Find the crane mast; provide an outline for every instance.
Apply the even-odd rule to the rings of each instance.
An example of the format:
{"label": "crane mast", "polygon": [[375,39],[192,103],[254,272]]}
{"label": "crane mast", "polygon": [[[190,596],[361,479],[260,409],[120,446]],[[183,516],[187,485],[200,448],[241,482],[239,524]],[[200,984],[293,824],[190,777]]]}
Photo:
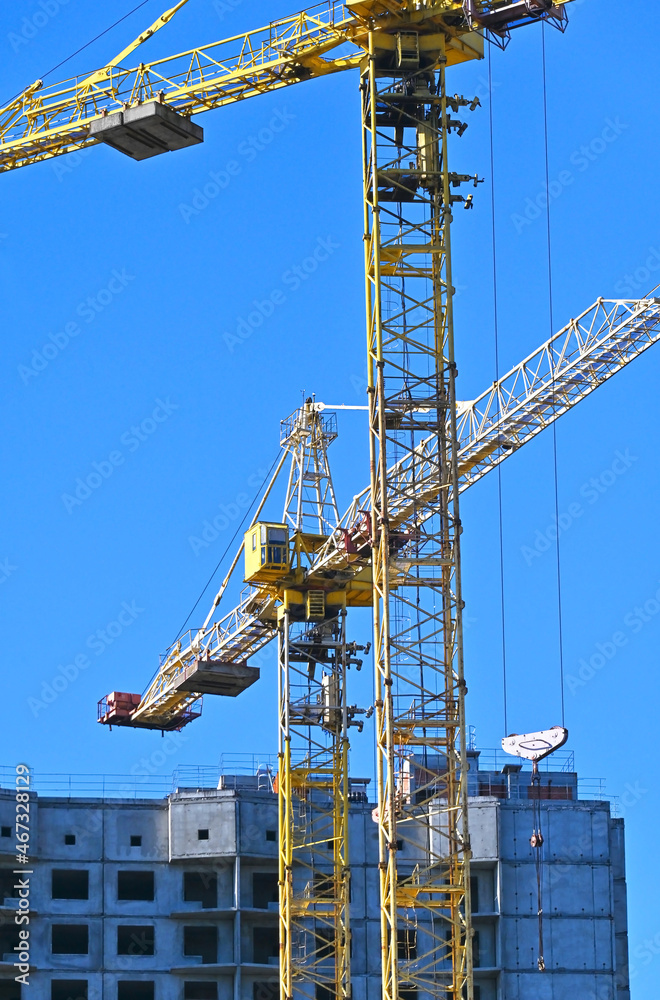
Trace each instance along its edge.
{"label": "crane mast", "polygon": [[350,997],[349,871],[347,826],[348,810],[348,717],[345,700],[346,647],[345,601],[328,609],[324,590],[304,590],[306,573],[315,548],[338,526],[339,518],[326,450],[336,437],[336,416],[319,414],[310,399],[282,425],[282,444],[291,454],[283,521],[292,534],[291,574],[278,611],[279,768],[277,781],[279,817],[280,1000],[288,1000],[296,994],[314,1000],[321,989],[336,1000]]}
{"label": "crane mast", "polygon": [[[453,117],[446,90],[444,39],[438,35],[424,48],[417,32],[398,34],[395,53],[379,51],[372,33],[361,81],[363,133],[368,351],[369,432],[371,475],[370,505],[376,681],[376,732],[383,997],[390,1000],[415,994],[473,1000],[469,892],[469,840],[467,832],[467,773],[461,611],[459,491],[450,233],[453,203],[470,201],[451,191],[469,179],[448,170],[448,132],[463,125]],[[396,462],[415,454],[429,434],[434,439],[433,467],[425,473],[437,484],[432,516],[413,511],[403,532],[390,522],[390,507],[398,507],[410,484],[396,476]],[[454,111],[471,103],[455,96],[451,101]]]}
{"label": "crane mast", "polygon": [[349,803],[348,742],[349,713],[346,698],[346,674],[350,654],[346,638],[346,612],[316,625],[295,624],[288,609],[282,613],[278,634],[279,698],[280,708],[278,785],[280,829],[279,873],[280,895],[280,1000],[296,996],[314,1000],[322,994],[337,1000],[348,1000],[351,995],[350,964],[350,874],[348,832]]}
{"label": "crane mast", "polygon": [[246,568],[255,552],[255,579],[267,584],[269,572],[262,567],[273,562],[278,594],[277,622],[279,722],[279,766],[277,780],[279,818],[280,1000],[295,996],[315,1000],[321,995],[338,1000],[349,1000],[351,993],[350,966],[350,874],[348,832],[349,806],[349,727],[363,725],[354,718],[362,711],[347,703],[346,675],[351,666],[362,666],[355,654],[363,648],[346,641],[346,589],[320,586],[308,573],[315,554],[340,522],[326,449],[337,436],[335,413],[321,414],[311,398],[282,424],[281,444],[290,461],[282,524],[257,524],[246,533]]}

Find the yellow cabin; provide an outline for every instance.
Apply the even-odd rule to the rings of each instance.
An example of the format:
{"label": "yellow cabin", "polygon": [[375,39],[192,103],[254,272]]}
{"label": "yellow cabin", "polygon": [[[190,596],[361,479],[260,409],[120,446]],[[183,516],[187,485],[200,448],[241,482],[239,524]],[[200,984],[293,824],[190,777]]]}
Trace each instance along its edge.
{"label": "yellow cabin", "polygon": [[245,568],[245,582],[269,582],[278,579],[289,571],[289,543],[287,524],[258,522],[244,534]]}

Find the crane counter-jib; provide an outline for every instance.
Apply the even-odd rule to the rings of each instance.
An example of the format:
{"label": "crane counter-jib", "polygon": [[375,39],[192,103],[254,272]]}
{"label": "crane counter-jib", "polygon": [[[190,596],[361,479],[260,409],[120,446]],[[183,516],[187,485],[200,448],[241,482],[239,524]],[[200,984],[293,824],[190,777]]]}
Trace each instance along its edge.
{"label": "crane counter-jib", "polygon": [[[358,67],[368,50],[370,34],[378,51],[396,53],[403,31],[415,33],[419,57],[435,61],[441,48],[446,66],[484,57],[484,29],[504,38],[510,26],[550,17],[561,24],[567,0],[548,5],[548,0],[527,0],[520,2],[461,3],[452,1],[418,3],[377,0],[362,0],[358,2],[321,4],[248,32],[126,69],[123,60],[171,19],[183,3],[171,9],[105,66],[92,73],[46,87],[38,79],[0,111],[0,173],[105,141],[107,137],[97,124],[110,115],[121,115],[149,103],[162,102],[174,113],[186,117],[321,76]],[[168,139],[155,152],[184,148]],[[333,59],[327,55],[339,49]]]}
{"label": "crane counter-jib", "polygon": [[[404,27],[418,32],[420,53],[435,61],[439,47],[445,46],[447,65],[483,57],[483,37],[464,26],[462,31],[447,24],[448,13],[456,15],[463,9],[459,3],[404,4],[323,4],[249,32],[126,69],[118,57],[92,74],[46,87],[37,80],[0,112],[0,173],[108,140],[105,118],[140,112],[144,119],[145,105],[164,104],[171,112],[184,118],[311,79],[357,67],[366,55],[369,34],[374,28],[379,48],[395,53],[398,35]],[[183,148],[172,135],[161,138],[151,129],[156,148],[148,155]],[[153,30],[144,33],[119,56],[123,56],[152,36]],[[203,141],[201,131],[195,141]]]}

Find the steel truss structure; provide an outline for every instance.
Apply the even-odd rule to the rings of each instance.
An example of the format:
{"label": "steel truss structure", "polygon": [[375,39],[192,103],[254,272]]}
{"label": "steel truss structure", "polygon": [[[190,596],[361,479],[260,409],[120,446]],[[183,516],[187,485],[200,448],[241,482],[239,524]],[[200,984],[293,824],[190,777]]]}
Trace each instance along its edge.
{"label": "steel truss structure", "polygon": [[338,618],[312,627],[292,624],[288,610],[284,612],[278,633],[280,692],[280,729],[278,786],[281,830],[279,855],[281,952],[280,983],[282,1000],[295,996],[316,1000],[319,994],[345,1000],[351,996],[349,895],[350,875],[348,835],[349,795],[348,754],[349,711],[346,700],[346,674],[349,658],[344,610]]}
{"label": "steel truss structure", "polygon": [[[351,997],[350,962],[350,876],[348,830],[349,809],[348,732],[362,710],[347,704],[347,670],[362,663],[354,655],[363,648],[347,642],[344,593],[327,594],[325,590],[304,585],[314,550],[340,523],[326,450],[336,437],[336,415],[320,413],[310,398],[282,424],[281,444],[291,459],[282,521],[292,530],[290,586],[283,588],[277,614],[279,681],[279,764],[278,781],[280,842],[279,855],[280,913],[280,1000],[297,997],[315,1000],[320,996],[345,1000]],[[302,622],[299,609],[303,601],[307,609]]]}
{"label": "steel truss structure", "polygon": [[[314,1000],[322,992],[339,1000],[350,998],[350,957],[348,823],[348,738],[349,714],[346,702],[346,672],[348,665],[344,607],[336,617],[324,620],[326,606],[316,609],[321,619],[317,625],[298,623],[291,606],[298,603],[298,591],[286,589],[278,613],[279,711],[279,765],[278,780],[280,842],[279,859],[280,905],[280,1000],[296,995]],[[282,425],[281,443],[291,453],[283,520],[292,530],[298,580],[302,580],[315,542],[334,530],[339,520],[326,449],[336,437],[336,416],[319,414],[310,399]],[[310,592],[306,601],[314,600],[315,592]]]}
{"label": "steel truss structure", "polygon": [[[463,112],[477,103],[447,94],[446,69],[483,55],[484,38],[504,46],[512,29],[541,21],[565,28],[567,0],[330,0],[256,30],[155,61],[126,65],[133,52],[172,19],[188,0],[180,0],[104,67],[86,76],[48,87],[38,80],[0,111],[0,172],[107,141],[138,159],[201,141],[201,130],[186,120],[192,115],[345,69],[359,69],[361,80],[371,483],[339,518],[326,451],[337,430],[311,399],[283,425],[282,457],[253,518],[255,526],[287,457],[289,476],[282,524],[291,542],[282,576],[255,576],[236,609],[219,617],[220,602],[243,550],[241,546],[202,626],[180,637],[167,652],[145,694],[117,710],[117,701],[104,700],[100,722],[167,730],[179,728],[199,715],[204,686],[195,681],[220,664],[231,694],[251,683],[248,658],[277,637],[279,663],[281,998],[350,998],[348,806],[348,732],[361,710],[347,704],[346,675],[358,649],[346,639],[346,608],[374,606],[378,807],[384,1000],[473,1000],[466,773],[465,688],[462,662],[459,494],[660,338],[660,300],[599,301],[473,402],[456,403],[450,229],[455,204],[472,205],[462,186],[479,180],[449,169],[448,135],[464,131]],[[124,133],[125,148],[110,137],[113,129]],[[408,861],[398,860],[404,842]]]}
{"label": "steel truss structure", "polygon": [[455,62],[476,58],[483,49],[477,31],[486,31],[499,41],[505,41],[511,28],[543,20],[561,24],[565,19],[565,6],[571,0],[513,0],[423,0],[422,4],[399,0],[354,0],[344,3],[330,0],[248,32],[151,62],[142,61],[136,66],[126,66],[126,60],[172,19],[188,0],[179,1],[97,72],[48,86],[36,80],[0,111],[0,173],[97,144],[100,138],[90,133],[91,123],[112,113],[150,101],[160,101],[186,117],[308,80],[357,67],[366,50],[368,34],[376,21],[383,36],[402,27],[426,30],[433,27],[445,34]]}
{"label": "steel truss structure", "polygon": [[[660,298],[638,300],[598,300],[471,402],[457,402],[458,473],[460,493],[468,488],[569,410],[660,339]],[[413,516],[425,517],[425,508],[432,509],[439,488],[434,474],[437,464],[435,435],[423,439],[415,451],[401,457],[388,471],[388,481],[397,481],[396,495],[389,500],[390,523],[405,527]],[[314,567],[340,565],[345,559],[341,537],[335,534]],[[369,486],[356,495],[341,520],[342,527],[352,524],[369,503],[370,490]]]}
{"label": "steel truss structure", "polygon": [[[370,504],[376,680],[376,734],[384,999],[391,1000],[410,994],[473,999],[469,899],[469,841],[467,833],[467,771],[461,612],[460,537],[450,231],[452,204],[465,198],[452,192],[465,178],[449,171],[447,151],[449,129],[463,124],[452,117],[445,86],[444,47],[425,62],[412,45],[397,61],[415,68],[393,72],[381,67],[372,36],[368,63],[362,75],[370,447],[371,475]],[[402,504],[401,477],[388,473],[407,457],[413,464],[418,446],[432,432],[434,457],[426,473],[436,486],[435,503],[422,519],[413,507],[405,529],[389,517]],[[413,872],[401,870],[397,856],[404,843],[418,855]],[[395,564],[402,558],[410,568],[404,581]],[[470,103],[454,97],[454,109]]]}
{"label": "steel truss structure", "polygon": [[[459,492],[463,492],[660,339],[660,299],[626,300],[599,300],[473,401],[457,403]],[[277,636],[276,606],[277,598],[272,588],[250,585],[237,607],[218,617],[222,597],[242,551],[242,544],[201,628],[184,633],[163,657],[158,671],[129,723],[142,719],[156,729],[180,728],[201,697],[201,692],[183,693],[177,689],[181,678],[199,657],[219,657],[239,663],[258,653]],[[437,487],[436,435],[426,435],[414,451],[407,451],[388,468],[387,483],[395,485],[388,500],[389,524],[404,532],[434,509]],[[356,494],[336,528],[313,556],[308,578],[322,588],[326,574],[340,570],[352,578],[361,575],[369,559],[347,553],[345,535],[369,506],[370,486]],[[289,454],[286,448],[252,520],[257,519]],[[408,575],[414,566],[399,559],[395,567],[399,574]]]}

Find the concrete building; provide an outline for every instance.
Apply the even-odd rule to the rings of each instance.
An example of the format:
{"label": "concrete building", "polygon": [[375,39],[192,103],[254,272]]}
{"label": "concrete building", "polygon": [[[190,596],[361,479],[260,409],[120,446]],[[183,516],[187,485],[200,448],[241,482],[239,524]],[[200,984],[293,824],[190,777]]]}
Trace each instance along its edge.
{"label": "concrete building", "polygon": [[[32,1000],[272,1000],[276,996],[278,951],[277,880],[277,803],[264,768],[257,774],[221,774],[194,781],[180,777],[173,793],[157,798],[35,795],[31,812],[33,854],[30,987],[22,992]],[[540,803],[545,841],[543,866],[545,973],[537,972],[538,934],[536,867],[529,841],[533,826],[530,771],[484,754],[471,752],[470,789],[477,1000],[629,1000],[623,821],[612,817],[609,802],[580,799],[575,770],[544,771]],[[379,946],[377,838],[364,783],[355,783],[351,806],[352,936],[353,997],[357,1000],[379,1000]],[[13,842],[14,791],[0,789],[0,1000],[22,1000],[12,953],[18,942]]]}

